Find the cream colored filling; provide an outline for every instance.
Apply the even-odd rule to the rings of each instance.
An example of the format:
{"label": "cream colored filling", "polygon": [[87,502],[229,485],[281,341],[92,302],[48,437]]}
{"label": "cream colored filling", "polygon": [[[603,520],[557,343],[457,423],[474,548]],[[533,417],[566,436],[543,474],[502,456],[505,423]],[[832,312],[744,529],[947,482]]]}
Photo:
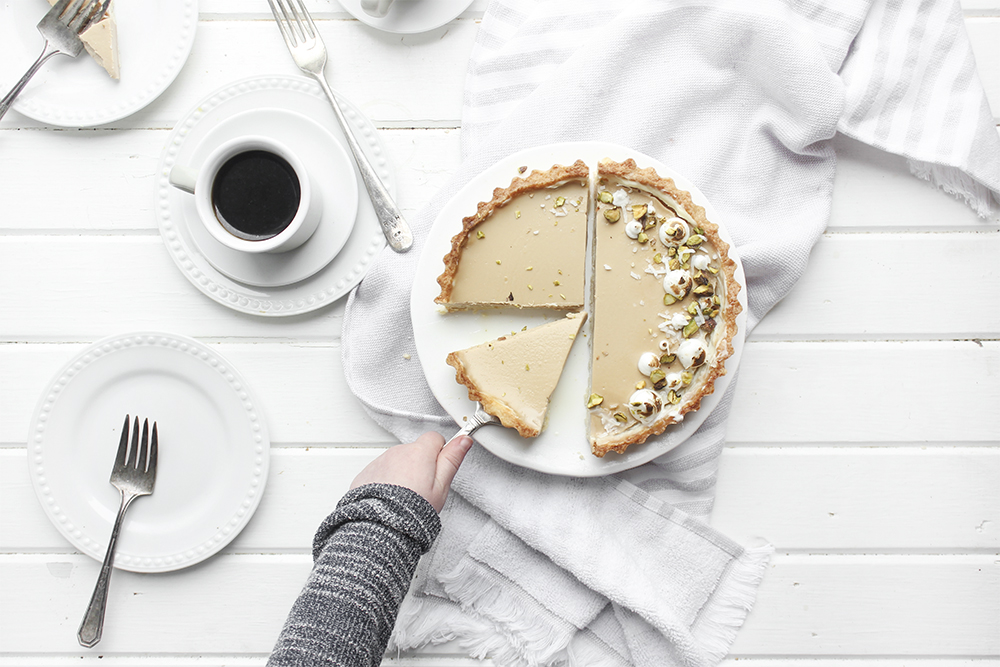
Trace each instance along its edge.
{"label": "cream colored filling", "polygon": [[[114,1],[112,1],[104,18],[92,26],[80,35],[81,40],[85,48],[95,61],[103,67],[113,79],[119,79],[120,74],[117,39],[117,27],[114,14]],[[58,0],[48,0],[50,5],[54,5]]]}
{"label": "cream colored filling", "polygon": [[455,353],[462,362],[469,379],[481,393],[507,405],[526,424],[536,430],[542,430],[550,396],[556,386],[575,338],[586,316],[582,313],[572,313],[565,318]]}
{"label": "cream colored filling", "polygon": [[[506,304],[529,307],[579,308],[584,304],[584,276],[586,263],[588,186],[586,182],[573,181],[553,188],[542,189],[515,197],[473,230],[462,253],[462,259],[455,276],[451,302],[490,305]],[[556,206],[561,197],[565,199],[561,206]]]}
{"label": "cream colored filling", "polygon": [[[637,419],[629,410],[629,400],[639,388],[653,389],[652,380],[639,369],[644,355],[652,354],[659,358],[664,354],[675,353],[684,340],[701,340],[713,355],[712,336],[700,328],[687,338],[673,326],[692,319],[687,309],[695,298],[689,291],[685,298],[672,305],[665,305],[663,278],[670,272],[667,246],[658,240],[659,222],[645,228],[646,243],[631,238],[625,229],[629,222],[634,222],[631,205],[651,205],[657,217],[663,219],[678,215],[693,222],[676,202],[670,201],[671,207],[643,191],[614,181],[598,187],[614,194],[623,189],[628,197],[628,206],[621,207],[621,220],[610,224],[602,213],[614,205],[601,203],[596,207],[592,354],[592,393],[603,397],[603,403],[591,411],[591,431],[600,439],[601,434],[617,433],[637,423]],[[717,252],[705,241],[687,259],[688,271],[693,274],[699,272],[691,265],[695,256],[702,255],[717,269],[719,265]],[[666,375],[698,372],[696,368],[685,369],[679,358],[659,368]],[[701,273],[715,289],[721,290],[721,280],[706,270]],[[665,400],[668,389],[665,385],[658,393]],[[682,384],[676,391],[682,397],[686,384]],[[615,203],[621,203],[623,198],[620,193]],[[658,253],[662,262],[653,262]],[[712,358],[701,368],[707,368]]]}

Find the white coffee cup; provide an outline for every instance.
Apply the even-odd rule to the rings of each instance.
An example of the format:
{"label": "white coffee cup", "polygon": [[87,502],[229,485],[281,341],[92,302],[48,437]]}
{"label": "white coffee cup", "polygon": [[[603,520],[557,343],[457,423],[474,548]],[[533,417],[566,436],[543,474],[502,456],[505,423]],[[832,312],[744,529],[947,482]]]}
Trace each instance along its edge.
{"label": "white coffee cup", "polygon": [[[247,253],[279,253],[289,251],[304,244],[315,231],[322,216],[322,203],[319,192],[300,159],[283,144],[267,137],[252,135],[235,138],[224,143],[211,152],[199,169],[178,165],[173,166],[168,176],[169,182],[179,189],[193,194],[199,219],[214,238],[227,247]],[[224,221],[216,211],[213,193],[220,170],[231,160],[251,151],[261,151],[280,157],[291,167],[298,181],[299,199],[290,221],[277,234],[259,237],[242,232],[239,225]],[[256,188],[253,195],[267,198],[271,193],[266,183],[263,188]]]}
{"label": "white coffee cup", "polygon": [[382,18],[386,16],[393,0],[360,0],[361,7],[369,15],[376,18]]}

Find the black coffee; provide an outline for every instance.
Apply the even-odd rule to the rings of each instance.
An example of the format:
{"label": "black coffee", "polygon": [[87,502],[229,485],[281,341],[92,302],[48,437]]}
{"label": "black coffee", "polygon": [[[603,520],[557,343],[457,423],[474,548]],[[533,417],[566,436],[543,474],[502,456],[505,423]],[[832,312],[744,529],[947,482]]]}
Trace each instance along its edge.
{"label": "black coffee", "polygon": [[228,159],[217,172],[212,189],[212,202],[217,217],[228,231],[239,238],[249,240],[264,240],[275,236],[284,230],[294,218],[299,206],[301,195],[300,183],[292,166],[283,157],[264,150],[251,150],[236,155]]}

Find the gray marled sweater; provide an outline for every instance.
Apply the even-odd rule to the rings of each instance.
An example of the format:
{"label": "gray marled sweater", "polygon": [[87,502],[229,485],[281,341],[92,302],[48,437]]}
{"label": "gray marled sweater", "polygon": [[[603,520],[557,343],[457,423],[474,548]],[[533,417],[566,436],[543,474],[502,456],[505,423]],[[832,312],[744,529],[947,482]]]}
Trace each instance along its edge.
{"label": "gray marled sweater", "polygon": [[268,662],[269,667],[302,667],[321,666],[368,667],[380,664],[402,600],[407,591],[420,556],[429,549],[442,527],[437,513],[426,499],[407,488],[383,484],[369,484],[348,492],[318,530],[313,543],[314,567],[305,585],[293,606]]}

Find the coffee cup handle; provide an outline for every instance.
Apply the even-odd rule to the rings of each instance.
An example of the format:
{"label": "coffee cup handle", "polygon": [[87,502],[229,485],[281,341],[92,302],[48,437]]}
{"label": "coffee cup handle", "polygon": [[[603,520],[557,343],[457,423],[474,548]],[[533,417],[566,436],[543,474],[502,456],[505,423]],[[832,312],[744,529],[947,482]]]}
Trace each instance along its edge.
{"label": "coffee cup handle", "polygon": [[189,167],[180,165],[176,165],[171,168],[168,177],[170,184],[183,191],[194,194],[196,181],[197,181],[198,171]]}

